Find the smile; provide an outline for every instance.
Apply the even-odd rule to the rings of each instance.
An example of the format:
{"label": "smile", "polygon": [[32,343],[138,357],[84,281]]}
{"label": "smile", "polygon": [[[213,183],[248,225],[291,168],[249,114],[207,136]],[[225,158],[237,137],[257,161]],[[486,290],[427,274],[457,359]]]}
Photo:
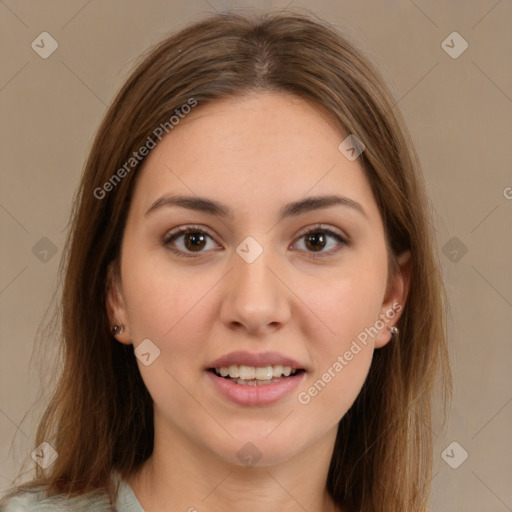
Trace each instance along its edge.
{"label": "smile", "polygon": [[228,367],[220,367],[211,369],[216,375],[233,381],[242,385],[265,385],[280,381],[282,377],[287,377],[303,370],[298,370],[289,366],[277,365],[257,367],[253,366],[237,365],[231,365]]}
{"label": "smile", "polygon": [[[254,367],[230,365],[229,367],[212,368],[205,372],[213,386],[214,390],[226,399],[239,405],[246,406],[261,406],[270,405],[293,393],[292,392],[306,376],[306,371],[302,369],[293,369],[289,367],[281,367],[280,365],[260,367]],[[222,376],[221,372],[227,375]],[[231,377],[232,373],[236,377]]]}

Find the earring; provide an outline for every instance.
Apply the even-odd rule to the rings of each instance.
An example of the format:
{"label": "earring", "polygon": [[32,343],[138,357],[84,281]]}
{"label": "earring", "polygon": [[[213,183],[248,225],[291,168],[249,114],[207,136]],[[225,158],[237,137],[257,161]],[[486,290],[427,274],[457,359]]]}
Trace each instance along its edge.
{"label": "earring", "polygon": [[119,326],[120,325],[114,325],[114,326],[111,331],[114,336],[118,334],[122,334],[124,331],[124,327],[123,325]]}
{"label": "earring", "polygon": [[393,336],[398,334],[399,333],[399,329],[397,327],[393,326],[389,327],[389,330],[392,335]]}

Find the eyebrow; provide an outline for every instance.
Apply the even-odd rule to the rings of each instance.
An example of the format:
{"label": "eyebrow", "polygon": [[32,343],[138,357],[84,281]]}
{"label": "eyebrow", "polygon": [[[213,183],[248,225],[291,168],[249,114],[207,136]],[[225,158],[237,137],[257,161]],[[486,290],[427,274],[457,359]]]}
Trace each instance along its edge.
{"label": "eyebrow", "polygon": [[[225,205],[217,201],[203,197],[178,195],[164,195],[152,203],[149,209],[146,211],[145,216],[153,213],[165,207],[179,207],[222,217],[233,217],[233,212]],[[294,202],[289,203],[283,206],[279,213],[279,220],[289,217],[297,216],[303,213],[334,206],[341,206],[349,208],[359,213],[367,219],[369,218],[361,204],[347,197],[338,195],[324,195],[322,196],[313,196]]]}

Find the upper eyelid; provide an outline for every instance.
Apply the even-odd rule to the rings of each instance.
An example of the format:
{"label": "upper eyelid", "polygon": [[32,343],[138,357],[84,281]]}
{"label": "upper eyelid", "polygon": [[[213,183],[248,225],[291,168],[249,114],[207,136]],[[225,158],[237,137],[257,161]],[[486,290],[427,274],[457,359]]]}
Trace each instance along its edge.
{"label": "upper eyelid", "polygon": [[215,236],[211,233],[210,233],[209,229],[201,226],[189,225],[191,226],[180,227],[167,231],[164,235],[162,240],[169,240],[174,237],[182,236],[182,235],[190,233],[199,232],[203,233],[209,236],[210,238],[215,239]]}

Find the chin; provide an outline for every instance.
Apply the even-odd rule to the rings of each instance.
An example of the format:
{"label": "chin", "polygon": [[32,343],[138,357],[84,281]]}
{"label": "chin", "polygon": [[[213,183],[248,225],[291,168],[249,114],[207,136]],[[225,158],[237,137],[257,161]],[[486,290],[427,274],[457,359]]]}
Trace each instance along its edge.
{"label": "chin", "polygon": [[[263,432],[254,430],[252,435],[246,431],[237,433],[230,430],[234,438],[224,439],[222,443],[211,442],[210,448],[216,457],[229,464],[244,467],[265,467],[274,466],[285,462],[296,456],[299,451],[302,444],[298,442],[297,436],[287,434],[286,438],[279,434],[277,430],[269,435],[272,429]],[[277,423],[271,428],[276,429]]]}

